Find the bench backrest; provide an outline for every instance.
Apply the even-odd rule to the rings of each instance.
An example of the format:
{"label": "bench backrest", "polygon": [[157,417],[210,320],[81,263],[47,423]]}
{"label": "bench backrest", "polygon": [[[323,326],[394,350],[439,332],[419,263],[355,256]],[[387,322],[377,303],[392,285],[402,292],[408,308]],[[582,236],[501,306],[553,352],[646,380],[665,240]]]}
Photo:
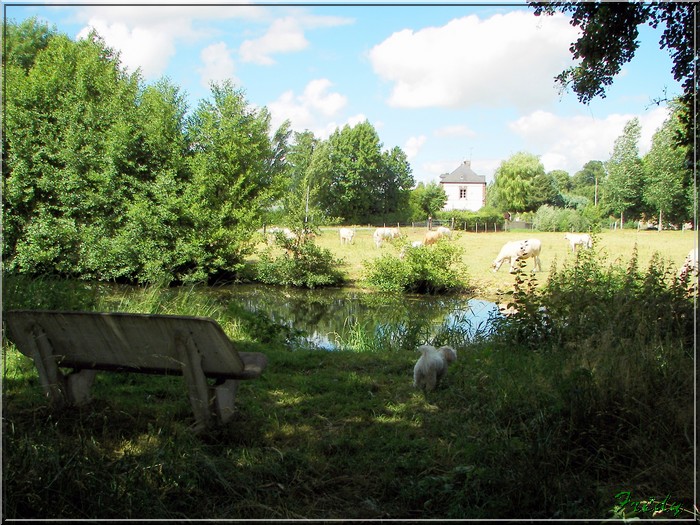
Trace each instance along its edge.
{"label": "bench backrest", "polygon": [[58,311],[16,310],[6,312],[8,336],[22,353],[31,357],[38,338],[46,337],[60,366],[98,369],[181,374],[182,362],[176,345],[179,338],[193,344],[202,356],[202,369],[208,377],[225,377],[243,372],[245,364],[231,342],[214,319],[201,317],[143,314]]}

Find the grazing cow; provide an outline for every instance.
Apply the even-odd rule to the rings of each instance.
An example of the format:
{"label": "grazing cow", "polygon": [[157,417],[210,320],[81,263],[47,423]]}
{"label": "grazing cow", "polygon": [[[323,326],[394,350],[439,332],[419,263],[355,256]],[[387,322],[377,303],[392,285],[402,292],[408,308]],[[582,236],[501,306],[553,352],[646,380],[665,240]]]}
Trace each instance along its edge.
{"label": "grazing cow", "polygon": [[423,240],[423,244],[427,246],[437,243],[439,239],[443,237],[442,233],[438,231],[428,231],[425,235]]}
{"label": "grazing cow", "polygon": [[373,235],[374,242],[376,247],[379,248],[381,247],[382,243],[385,239],[391,240],[399,236],[399,228],[394,228],[383,227],[376,229]]}
{"label": "grazing cow", "polygon": [[698,249],[693,247],[689,252],[685,259],[684,263],[679,271],[679,278],[683,278],[685,275],[689,274],[697,276],[699,271],[698,260]]}
{"label": "grazing cow", "polygon": [[452,231],[448,228],[443,226],[439,226],[436,231],[449,238],[450,239],[452,239]]}
{"label": "grazing cow", "polygon": [[540,239],[532,239],[507,242],[501,249],[497,257],[494,261],[492,267],[494,272],[498,271],[505,260],[509,260],[511,267],[509,272],[514,273],[516,270],[516,263],[521,259],[533,258],[534,262],[533,271],[537,270],[541,270],[540,258],[541,244]]}
{"label": "grazing cow", "polygon": [[589,234],[585,234],[567,233],[564,238],[569,241],[572,251],[575,252],[577,245],[583,247],[588,248],[592,248],[592,239]]}
{"label": "grazing cow", "polygon": [[341,245],[344,244],[349,244],[353,243],[355,232],[353,229],[347,228],[340,228],[339,231],[340,241]]}

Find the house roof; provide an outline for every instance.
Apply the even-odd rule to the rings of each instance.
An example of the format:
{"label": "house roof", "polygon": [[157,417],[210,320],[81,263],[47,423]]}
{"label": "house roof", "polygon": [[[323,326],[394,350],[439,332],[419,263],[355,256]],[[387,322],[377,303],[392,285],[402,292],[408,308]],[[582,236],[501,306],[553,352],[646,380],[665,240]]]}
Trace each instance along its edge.
{"label": "house roof", "polygon": [[445,174],[440,176],[441,180],[440,183],[479,183],[484,184],[486,183],[485,176],[476,174],[471,168],[470,161],[466,160],[450,174]]}

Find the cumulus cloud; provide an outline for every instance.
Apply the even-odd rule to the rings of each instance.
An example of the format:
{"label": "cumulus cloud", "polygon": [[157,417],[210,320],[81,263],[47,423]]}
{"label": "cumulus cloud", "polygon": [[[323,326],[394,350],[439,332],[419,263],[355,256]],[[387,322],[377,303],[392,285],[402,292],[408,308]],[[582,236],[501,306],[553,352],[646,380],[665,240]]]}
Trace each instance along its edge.
{"label": "cumulus cloud", "polygon": [[296,19],[290,17],[281,19],[275,20],[269,28],[266,34],[261,38],[253,40],[247,40],[242,43],[239,50],[241,58],[244,62],[251,62],[264,65],[270,65],[275,63],[270,55],[275,53],[286,52],[284,53],[299,51],[305,49],[309,44],[299,23]]}
{"label": "cumulus cloud", "polygon": [[402,150],[406,153],[407,160],[410,160],[416,156],[422,147],[425,143],[427,139],[425,135],[421,135],[416,137],[410,137],[406,142]]}
{"label": "cumulus cloud", "polygon": [[[300,131],[308,129],[318,136],[329,136],[338,125],[328,120],[336,117],[347,104],[347,98],[339,93],[331,91],[332,84],[330,80],[323,78],[313,80],[308,83],[302,93],[297,95],[291,90],[285,92],[276,100],[266,105],[271,112],[273,127],[277,127],[285,120],[290,120],[293,129]],[[332,126],[331,132],[327,130]],[[364,115],[358,117],[364,119]]]}
{"label": "cumulus cloud", "polygon": [[236,81],[234,75],[235,67],[230,51],[224,42],[220,42],[206,47],[201,51],[200,55],[203,65],[198,71],[201,77],[201,82],[205,87],[209,86],[211,82],[217,82],[229,79]]}
{"label": "cumulus cloud", "polygon": [[234,18],[257,19],[263,16],[263,8],[256,6],[231,6],[227,9],[222,6],[163,5],[135,6],[101,5],[80,6],[75,16],[78,21],[85,24],[78,34],[76,38],[86,38],[92,29],[96,30],[109,46],[120,52],[120,56],[123,66],[132,72],[140,68],[145,78],[156,78],[163,75],[171,58],[175,55],[177,43],[183,41],[190,43],[199,39],[212,36],[210,30],[204,27],[195,28],[195,22],[202,22],[205,27],[208,20],[219,21],[223,18]]}
{"label": "cumulus cloud", "polygon": [[541,155],[541,160],[546,170],[563,169],[572,174],[581,169],[585,163],[591,160],[609,160],[616,139],[622,134],[625,124],[635,116],[639,118],[641,127],[641,134],[639,146],[640,155],[644,155],[650,149],[652,136],[668,116],[668,108],[660,107],[641,115],[625,114],[611,114],[603,119],[580,115],[567,117],[540,110],[531,113],[509,124],[509,129],[524,139],[528,151]]}
{"label": "cumulus cloud", "polygon": [[271,55],[279,53],[287,53],[301,51],[308,47],[309,43],[305,36],[305,30],[320,27],[330,27],[350,23],[350,20],[338,17],[326,16],[298,15],[274,20],[264,35],[260,38],[247,40],[242,43],[239,50],[241,58],[244,62],[250,62],[262,65],[271,65],[275,63]]}
{"label": "cumulus cloud", "polygon": [[388,103],[395,107],[442,107],[461,108],[475,106],[499,107],[506,105],[532,109],[555,100],[558,93],[552,78],[571,63],[568,47],[577,34],[564,16],[535,17],[529,11],[515,11],[505,14],[499,14],[483,20],[475,15],[454,19],[442,27],[431,27],[415,31],[407,29],[396,33],[370,50],[369,59],[376,74],[394,84]]}
{"label": "cumulus cloud", "polygon": [[98,19],[94,19],[89,22],[88,26],[81,30],[77,35],[78,39],[86,38],[93,29],[102,37],[107,45],[119,51],[122,65],[132,72],[140,68],[145,77],[156,77],[162,75],[169,61],[175,53],[175,46],[174,39],[170,38],[166,32],[158,31],[151,28],[135,27],[131,28],[120,22],[111,23]]}

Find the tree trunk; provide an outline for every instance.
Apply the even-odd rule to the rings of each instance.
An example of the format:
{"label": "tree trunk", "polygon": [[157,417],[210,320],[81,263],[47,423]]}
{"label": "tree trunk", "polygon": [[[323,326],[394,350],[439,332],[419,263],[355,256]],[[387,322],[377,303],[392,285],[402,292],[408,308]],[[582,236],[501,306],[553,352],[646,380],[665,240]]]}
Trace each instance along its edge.
{"label": "tree trunk", "polygon": [[661,232],[663,228],[662,225],[662,210],[659,210],[658,228],[658,231]]}

